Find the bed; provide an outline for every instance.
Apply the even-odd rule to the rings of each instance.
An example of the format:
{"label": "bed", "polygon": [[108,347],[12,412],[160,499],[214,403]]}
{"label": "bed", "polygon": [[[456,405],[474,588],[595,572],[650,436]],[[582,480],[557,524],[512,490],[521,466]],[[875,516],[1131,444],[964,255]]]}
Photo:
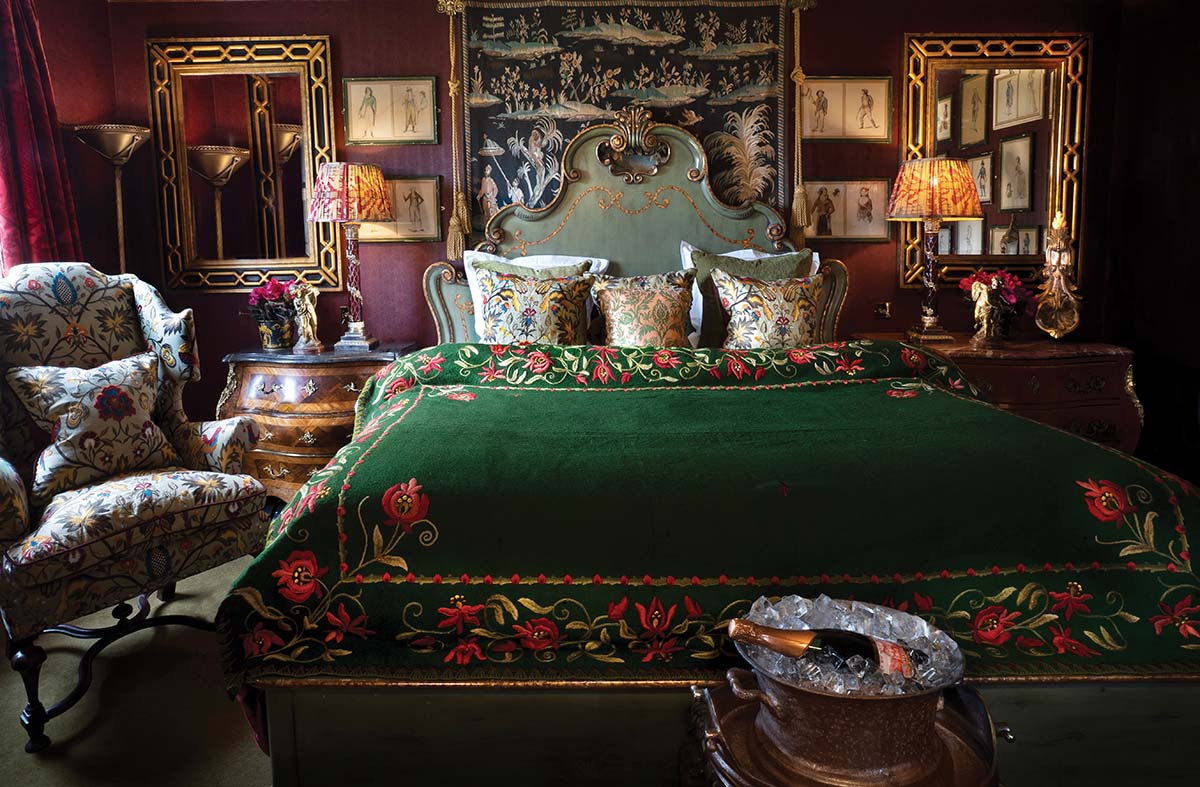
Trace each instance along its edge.
{"label": "bed", "polygon": [[[450,265],[432,266],[425,290],[442,343],[399,359],[369,382],[359,399],[354,437],[285,507],[273,524],[269,544],[233,587],[217,614],[226,678],[271,750],[276,784],[318,783],[335,771],[341,778],[382,752],[426,752],[422,767],[446,780],[468,766],[526,778],[571,774],[629,783],[678,783],[674,753],[687,730],[688,686],[716,684],[738,659],[720,629],[761,595],[826,594],[885,603],[926,617],[954,634],[968,655],[968,679],[979,683],[1180,680],[1200,677],[1200,584],[1191,560],[1188,527],[1200,503],[1191,485],[1131,457],[982,404],[954,365],[927,348],[893,342],[836,340],[837,317],[849,282],[845,265],[826,259],[818,345],[782,350],[483,345],[476,341],[466,285]],[[563,152],[566,185],[547,209],[504,208],[489,222],[485,248],[508,257],[555,252],[606,256],[617,276],[656,273],[678,267],[680,239],[714,251],[790,249],[780,217],[763,203],[726,207],[710,192],[704,150],[687,131],[626,114],[580,133]],[[481,736],[504,743],[515,762],[474,763],[453,753]],[[519,732],[504,730],[517,719],[537,725]]]}

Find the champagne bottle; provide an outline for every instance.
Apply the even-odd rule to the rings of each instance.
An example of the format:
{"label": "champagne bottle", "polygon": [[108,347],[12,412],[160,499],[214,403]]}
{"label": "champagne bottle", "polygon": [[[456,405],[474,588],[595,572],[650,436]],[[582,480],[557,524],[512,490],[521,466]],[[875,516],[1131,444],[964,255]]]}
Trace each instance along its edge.
{"label": "champagne bottle", "polygon": [[796,659],[819,659],[839,667],[848,659],[858,656],[874,664],[881,673],[898,673],[905,677],[913,677],[916,667],[928,660],[927,654],[894,642],[872,638],[855,632],[833,629],[787,630],[763,626],[744,619],[733,619],[729,621],[728,632],[731,639],[741,643],[758,645]]}

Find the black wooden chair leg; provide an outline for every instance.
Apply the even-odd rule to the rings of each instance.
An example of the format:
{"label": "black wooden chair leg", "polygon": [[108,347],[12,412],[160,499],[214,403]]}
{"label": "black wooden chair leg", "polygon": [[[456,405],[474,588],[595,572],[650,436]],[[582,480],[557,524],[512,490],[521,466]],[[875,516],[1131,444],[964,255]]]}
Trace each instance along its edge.
{"label": "black wooden chair leg", "polygon": [[158,597],[160,601],[166,602],[174,599],[176,592],[176,583],[172,582],[159,589],[158,593]]}
{"label": "black wooden chair leg", "polygon": [[12,643],[11,663],[13,667],[21,676],[27,695],[27,704],[19,718],[28,735],[28,740],[25,745],[25,752],[36,753],[45,750],[50,744],[50,740],[44,733],[45,724],[48,718],[47,712],[39,697],[40,670],[46,659],[46,651],[34,644],[33,638]]}

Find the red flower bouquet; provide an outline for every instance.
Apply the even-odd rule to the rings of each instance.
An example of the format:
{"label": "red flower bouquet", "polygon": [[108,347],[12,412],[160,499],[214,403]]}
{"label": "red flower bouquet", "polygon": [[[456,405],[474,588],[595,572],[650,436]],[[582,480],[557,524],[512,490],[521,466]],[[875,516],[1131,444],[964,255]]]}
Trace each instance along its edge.
{"label": "red flower bouquet", "polygon": [[979,270],[960,280],[959,286],[968,300],[973,300],[972,291],[976,282],[980,282],[996,293],[995,305],[1016,315],[1033,313],[1036,302],[1036,294],[1024,286],[1019,277],[1002,269],[990,272]]}
{"label": "red flower bouquet", "polygon": [[258,322],[263,348],[269,350],[284,350],[293,344],[293,319],[295,315],[296,280],[281,281],[277,279],[269,279],[266,284],[255,288],[249,293],[248,304],[252,315]]}

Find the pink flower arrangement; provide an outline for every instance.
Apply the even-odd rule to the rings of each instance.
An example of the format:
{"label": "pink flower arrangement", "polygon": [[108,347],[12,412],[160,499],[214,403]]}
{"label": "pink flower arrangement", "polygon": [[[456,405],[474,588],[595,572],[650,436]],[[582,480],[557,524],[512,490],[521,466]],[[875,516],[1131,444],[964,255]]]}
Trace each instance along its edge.
{"label": "pink flower arrangement", "polygon": [[967,298],[971,300],[971,292],[975,282],[982,282],[990,288],[997,284],[1000,298],[1013,314],[1033,313],[1037,298],[1036,294],[1023,285],[1019,277],[1002,269],[990,272],[979,270],[960,280],[959,287]]}
{"label": "pink flower arrangement", "polygon": [[274,278],[268,280],[266,284],[252,289],[248,298],[248,304],[252,315],[260,322],[269,321],[280,321],[291,318],[294,313],[294,303],[296,284],[295,280],[282,281]]}

